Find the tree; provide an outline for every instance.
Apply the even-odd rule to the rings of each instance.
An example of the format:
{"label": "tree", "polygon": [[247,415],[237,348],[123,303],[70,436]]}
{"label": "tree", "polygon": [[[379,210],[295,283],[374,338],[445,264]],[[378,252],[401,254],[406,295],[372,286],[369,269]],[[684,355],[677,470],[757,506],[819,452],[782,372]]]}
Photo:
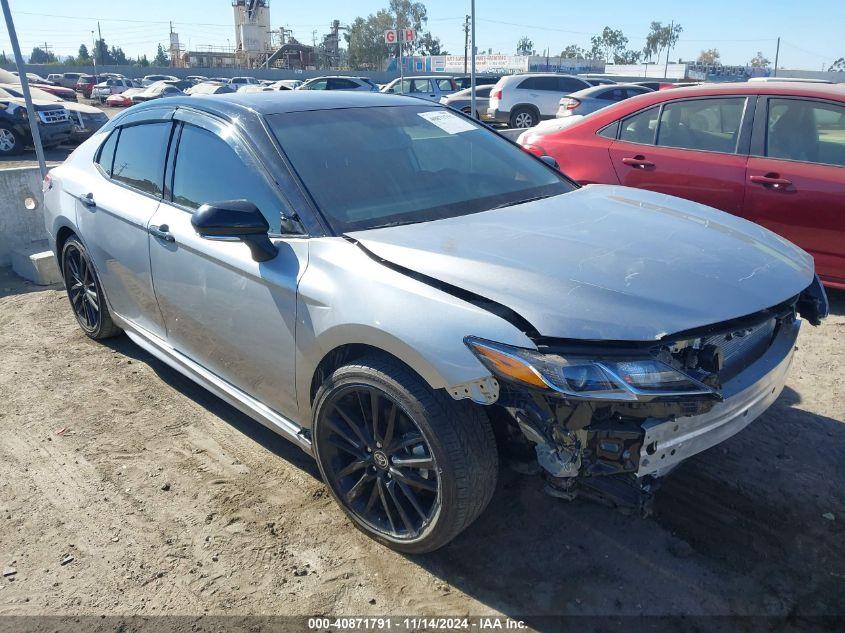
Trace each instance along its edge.
{"label": "tree", "polygon": [[579,46],[574,44],[570,44],[563,49],[560,54],[560,58],[573,59],[587,59],[587,51],[583,48]]}
{"label": "tree", "polygon": [[766,68],[770,67],[771,63],[763,54],[761,51],[758,51],[754,58],[749,61],[749,66],[756,68]]}
{"label": "tree", "polygon": [[533,54],[534,49],[534,45],[531,39],[527,35],[520,38],[517,44],[516,51],[516,55],[529,56]]}
{"label": "tree", "polygon": [[347,44],[349,59],[349,66],[354,69],[369,70],[381,70],[384,59],[397,54],[396,45],[389,45],[384,42],[384,31],[395,28],[395,18],[386,10],[382,9],[375,14],[371,14],[367,18],[359,17],[354,20],[344,35]]}
{"label": "tree", "polygon": [[441,49],[441,43],[439,38],[435,37],[429,32],[425,32],[417,43],[417,47],[420,54],[425,55],[445,55],[449,53]]}
{"label": "tree", "polygon": [[643,54],[639,51],[629,50],[621,50],[614,53],[614,64],[636,64],[640,62]]}
{"label": "tree", "polygon": [[845,72],[845,57],[841,57],[833,62],[833,63],[828,70],[828,72]]}
{"label": "tree", "polygon": [[157,46],[157,52],[155,57],[153,61],[153,65],[158,67],[162,67],[169,66],[170,62],[169,57],[166,50],[160,42]]}
{"label": "tree", "polygon": [[83,66],[91,64],[91,57],[87,47],[84,43],[79,46],[78,52],[78,56],[75,60],[76,63]]}
{"label": "tree", "polygon": [[56,63],[57,61],[56,56],[51,52],[38,47],[34,47],[31,53],[29,62],[33,64],[41,64]]}
{"label": "tree", "polygon": [[676,44],[683,29],[680,24],[663,25],[662,22],[652,21],[643,51],[645,58],[653,62],[655,58],[659,62],[663,51],[667,49],[667,59],[669,54],[669,50]]}
{"label": "tree", "polygon": [[0,55],[0,64],[1,64],[5,65],[9,63],[8,59],[4,50]]}
{"label": "tree", "polygon": [[129,65],[129,61],[121,47],[112,46],[109,53],[112,59],[112,63],[116,65]]}
{"label": "tree", "polygon": [[113,64],[114,62],[106,42],[102,39],[97,39],[94,44],[94,56],[97,66]]}
{"label": "tree", "polygon": [[592,37],[591,40],[592,47],[590,53],[591,58],[604,61],[609,63],[614,62],[617,55],[624,51],[628,43],[628,39],[621,30],[615,30],[606,26],[600,34]]}
{"label": "tree", "polygon": [[711,48],[713,49],[702,50],[698,57],[697,62],[701,64],[710,65],[720,65],[720,52],[715,48]]}

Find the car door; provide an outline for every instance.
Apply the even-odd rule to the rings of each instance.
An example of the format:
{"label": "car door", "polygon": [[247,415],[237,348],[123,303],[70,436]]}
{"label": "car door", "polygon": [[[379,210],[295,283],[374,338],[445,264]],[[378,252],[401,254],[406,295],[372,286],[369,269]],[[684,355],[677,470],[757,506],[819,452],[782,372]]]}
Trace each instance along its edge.
{"label": "car door", "polygon": [[745,191],[745,172],[753,106],[746,96],[720,96],[672,100],[636,113],[622,120],[619,127],[617,140],[612,143],[609,150],[612,164],[621,184],[660,192],[692,200],[735,214],[741,213]]}
{"label": "car door", "polygon": [[415,97],[433,101],[437,100],[437,95],[433,83],[430,79],[413,79],[411,82],[409,95]]}
{"label": "car door", "polygon": [[147,229],[148,223],[158,209],[163,186],[165,161],[172,128],[172,110],[152,110],[142,114],[144,118],[127,117],[124,124],[112,132],[96,156],[97,169],[77,181],[77,223],[107,296],[110,309],[121,318],[156,335],[164,336],[163,322],[152,287]]}
{"label": "car door", "polygon": [[755,120],[753,139],[747,170],[747,190],[743,213],[747,218],[768,228],[802,247],[814,256],[818,273],[828,281],[845,285],[845,104],[821,99],[770,96],[760,99]]}
{"label": "car door", "polygon": [[[150,254],[153,283],[166,326],[167,342],[176,350],[270,408],[289,417],[296,416],[294,374],[297,284],[307,264],[308,242],[302,237],[280,237],[281,214],[287,205],[247,143],[231,124],[180,109],[176,116],[180,126],[169,166],[167,196],[150,224],[157,236],[151,237]],[[191,223],[191,216],[201,204],[240,199],[255,203],[267,219],[279,254],[274,259],[260,264],[252,259],[248,246],[240,241],[220,241],[199,237]]]}

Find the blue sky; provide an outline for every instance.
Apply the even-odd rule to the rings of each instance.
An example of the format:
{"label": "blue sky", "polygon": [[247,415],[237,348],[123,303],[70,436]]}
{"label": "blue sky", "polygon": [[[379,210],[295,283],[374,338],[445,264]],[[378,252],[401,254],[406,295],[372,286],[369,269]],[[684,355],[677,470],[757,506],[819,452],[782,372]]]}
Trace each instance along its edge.
{"label": "blue sky", "polygon": [[[805,0],[798,2],[751,0],[712,0],[698,3],[661,0],[635,4],[627,0],[607,0],[588,9],[591,3],[550,0],[477,0],[477,38],[480,49],[512,54],[520,36],[529,35],[538,51],[549,48],[552,55],[571,43],[588,46],[590,36],[607,25],[621,30],[630,38],[629,48],[641,49],[651,20],[679,22],[685,28],[673,57],[695,58],[703,48],[717,47],[725,64],[744,64],[760,50],[773,62],[776,37],[782,36],[780,67],[819,70],[845,55],[845,0]],[[106,42],[121,45],[128,55],[153,54],[158,42],[167,43],[171,19],[184,45],[226,44],[233,39],[232,12],[229,0],[158,0],[97,2],[89,0],[10,0],[24,54],[45,41],[60,55],[74,54],[81,42],[91,43],[91,31],[99,18]],[[299,40],[310,43],[315,29],[319,40],[334,17],[345,23],[386,6],[387,0],[292,2],[271,1],[272,27],[288,26]],[[428,0],[429,28],[452,54],[463,52],[463,15],[469,12],[469,1]],[[0,27],[0,47],[11,52],[6,31]]]}

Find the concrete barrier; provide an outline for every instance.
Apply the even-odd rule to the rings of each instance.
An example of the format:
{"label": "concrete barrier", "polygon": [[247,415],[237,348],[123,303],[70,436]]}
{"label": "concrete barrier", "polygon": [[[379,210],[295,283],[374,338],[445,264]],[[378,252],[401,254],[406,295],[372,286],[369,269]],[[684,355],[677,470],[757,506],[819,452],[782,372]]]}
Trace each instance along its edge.
{"label": "concrete barrier", "polygon": [[0,169],[0,266],[12,265],[17,273],[33,282],[44,285],[59,282],[58,270],[48,249],[47,236],[43,215],[43,197],[41,189],[42,182],[39,169],[34,167]]}

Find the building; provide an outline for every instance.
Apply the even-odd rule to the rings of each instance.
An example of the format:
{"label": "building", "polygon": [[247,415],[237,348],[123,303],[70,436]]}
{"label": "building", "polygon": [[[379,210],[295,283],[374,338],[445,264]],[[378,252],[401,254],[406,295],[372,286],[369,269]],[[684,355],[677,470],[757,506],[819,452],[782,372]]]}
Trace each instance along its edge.
{"label": "building", "polygon": [[233,8],[236,34],[234,51],[237,65],[248,68],[253,68],[262,65],[273,51],[271,35],[269,0],[233,0],[232,4]]}
{"label": "building", "polygon": [[[500,75],[533,72],[590,73],[604,72],[604,62],[593,60],[575,59],[555,57],[493,54],[480,54],[475,57],[476,70],[477,74],[489,74]],[[441,55],[439,56],[414,56],[403,58],[403,66],[405,74],[418,73],[431,73],[460,74],[469,73],[471,60],[461,55]],[[398,72],[397,58],[390,58],[385,69],[389,72]]]}
{"label": "building", "polygon": [[220,47],[208,47],[199,47],[195,50],[186,52],[182,56],[184,63],[184,67],[195,68],[236,68],[236,56],[233,50]]}

